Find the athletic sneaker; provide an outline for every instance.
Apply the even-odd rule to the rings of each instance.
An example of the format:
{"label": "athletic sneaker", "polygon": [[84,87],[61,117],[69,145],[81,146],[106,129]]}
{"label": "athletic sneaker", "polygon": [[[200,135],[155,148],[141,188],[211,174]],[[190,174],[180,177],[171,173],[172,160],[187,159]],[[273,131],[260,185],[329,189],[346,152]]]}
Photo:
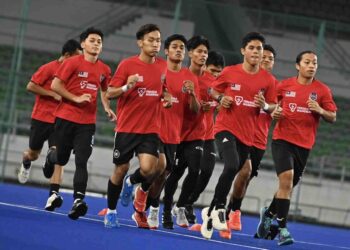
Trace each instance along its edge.
{"label": "athletic sneaker", "polygon": [[22,184],[26,183],[28,181],[30,173],[31,167],[30,165],[28,169],[24,168],[24,166],[22,162],[20,169],[18,173],[18,181]]}
{"label": "athletic sneaker", "polygon": [[146,204],[148,195],[148,192],[143,191],[141,187],[142,186],[138,186],[135,191],[135,195],[133,205],[134,205],[134,209],[139,212],[144,212],[146,208]]}
{"label": "athletic sneaker", "polygon": [[227,239],[231,239],[231,230],[229,225],[229,221],[227,221],[227,230],[225,230],[219,231],[219,234],[221,238]]}
{"label": "athletic sneaker", "polygon": [[137,226],[137,227],[142,228],[149,229],[149,225],[147,221],[147,217],[146,212],[139,212],[135,211],[132,216],[132,218],[135,222]]}
{"label": "athletic sneaker", "polygon": [[196,216],[194,212],[193,206],[191,205],[186,205],[185,208],[185,212],[186,218],[189,224],[195,224],[196,222]]}
{"label": "athletic sneaker", "polygon": [[172,215],[176,217],[176,224],[181,227],[187,228],[189,225],[189,224],[186,218],[185,211],[185,207],[178,207],[175,205],[171,211]]}
{"label": "athletic sneaker", "polygon": [[127,207],[131,201],[132,199],[132,195],[134,186],[131,184],[129,185],[126,180],[131,176],[129,175],[128,175],[124,177],[123,183],[123,187],[122,192],[120,197],[121,203],[123,206]]}
{"label": "athletic sneaker", "polygon": [[55,163],[52,163],[49,159],[49,155],[53,153],[57,149],[53,148],[49,148],[47,153],[45,162],[42,169],[43,171],[44,176],[47,178],[51,178],[54,172]]}
{"label": "athletic sneaker", "polygon": [[53,211],[57,208],[61,207],[62,203],[63,203],[63,199],[58,193],[54,192],[53,192],[50,197],[49,197],[45,206],[45,210],[49,211]]}
{"label": "athletic sneaker", "polygon": [[203,209],[201,213],[202,219],[203,222],[201,226],[201,230],[200,230],[203,237],[207,239],[211,239],[213,233],[213,229],[212,218],[208,216],[208,213],[209,207],[207,207]]}
{"label": "athletic sneaker", "polygon": [[104,223],[105,227],[109,228],[113,228],[120,227],[119,222],[117,216],[117,212],[110,212],[106,214],[104,218]]}
{"label": "athletic sneaker", "polygon": [[68,217],[73,220],[77,220],[80,216],[84,216],[87,212],[88,208],[87,204],[82,200],[80,199],[76,199],[73,204],[71,211],[69,212]]}
{"label": "athletic sneaker", "polygon": [[238,231],[240,231],[242,230],[241,219],[241,211],[239,210],[235,210],[237,211],[231,211],[229,215],[229,222],[228,224],[230,229]]}
{"label": "athletic sneaker", "polygon": [[169,211],[163,211],[162,216],[162,224],[163,228],[168,229],[174,229],[173,225],[173,221],[171,212]]}
{"label": "athletic sneaker", "polygon": [[147,221],[149,225],[150,229],[157,229],[159,226],[159,207],[154,207],[150,206],[150,209],[149,214],[147,218]]}
{"label": "athletic sneaker", "polygon": [[226,210],[223,208],[219,209],[214,209],[211,214],[212,221],[213,225],[214,228],[220,231],[227,230],[226,214]]}
{"label": "athletic sneaker", "polygon": [[294,240],[291,235],[288,231],[287,228],[280,228],[279,231],[279,240],[278,244],[279,246],[284,245],[286,245],[293,244]]}
{"label": "athletic sneaker", "polygon": [[273,221],[273,218],[271,218],[265,215],[266,210],[267,212],[268,207],[262,207],[260,211],[260,221],[258,225],[257,232],[258,237],[261,238],[265,238],[268,234],[270,230],[270,227]]}

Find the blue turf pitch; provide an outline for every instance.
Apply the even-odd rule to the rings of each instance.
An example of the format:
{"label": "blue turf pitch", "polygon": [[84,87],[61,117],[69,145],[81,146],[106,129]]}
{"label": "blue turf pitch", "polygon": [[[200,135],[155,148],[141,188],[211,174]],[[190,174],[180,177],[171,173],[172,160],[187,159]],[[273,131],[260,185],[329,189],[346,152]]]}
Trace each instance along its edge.
{"label": "blue turf pitch", "polygon": [[[63,193],[64,202],[62,207],[54,212],[48,212],[43,209],[48,195],[48,190],[37,188],[8,184],[0,184],[0,249],[24,249],[28,250],[47,249],[85,249],[131,249],[164,249],[168,250],[173,249],[213,249],[217,250],[224,249],[323,249],[350,249],[350,230],[296,223],[289,223],[289,229],[296,241],[293,245],[281,247],[277,246],[277,241],[259,240],[253,238],[258,221],[257,217],[242,215],[243,230],[239,232],[233,232],[231,240],[220,239],[218,232],[214,232],[212,240],[206,240],[202,238],[199,232],[194,232],[178,227],[173,230],[148,230],[136,228],[134,223],[131,219],[132,207],[126,208],[119,206],[118,210],[121,227],[116,229],[106,229],[103,225],[103,218],[97,215],[98,211],[107,206],[105,198],[89,197],[85,198],[89,208],[87,216],[75,221],[70,220],[67,216],[73,201],[71,194]],[[199,215],[200,211],[195,211]]]}

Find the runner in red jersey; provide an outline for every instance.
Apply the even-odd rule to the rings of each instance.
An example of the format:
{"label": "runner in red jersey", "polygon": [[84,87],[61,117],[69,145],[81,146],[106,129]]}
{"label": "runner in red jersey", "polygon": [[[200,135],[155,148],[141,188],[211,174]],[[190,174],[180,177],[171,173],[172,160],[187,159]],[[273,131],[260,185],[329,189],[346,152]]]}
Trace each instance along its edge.
{"label": "runner in red jersey", "polygon": [[[162,223],[164,228],[173,229],[173,223],[171,214],[175,216],[177,225],[184,227],[188,227],[189,225],[185,215],[185,206],[188,202],[188,199],[194,188],[199,174],[200,162],[203,152],[203,146],[206,130],[204,116],[205,113],[201,107],[196,113],[189,109],[189,106],[185,106],[183,122],[181,133],[181,144],[177,147],[176,158],[176,166],[169,176],[165,184],[164,194],[163,203],[164,201],[163,219]],[[203,75],[206,60],[208,55],[209,46],[209,42],[204,36],[193,36],[187,43],[188,54],[191,60],[190,71],[196,75],[199,81],[199,77]],[[201,102],[209,94],[206,86],[201,83],[196,81],[194,87],[195,94]],[[172,209],[173,197],[177,188],[178,182],[185,172],[186,168],[188,168],[188,174],[185,178],[182,184],[182,190],[176,204]]]}
{"label": "runner in red jersey", "polygon": [[[31,127],[29,143],[29,147],[23,154],[22,163],[18,175],[18,179],[21,184],[26,183],[29,177],[31,166],[31,162],[36,160],[40,155],[43,145],[46,140],[48,141],[49,150],[55,150],[54,129],[54,123],[55,117],[53,114],[62,97],[51,90],[51,83],[54,77],[54,73],[64,60],[70,57],[81,53],[81,48],[79,43],[75,40],[68,40],[62,47],[61,55],[59,59],[43,65],[34,73],[30,81],[27,85],[27,90],[37,95],[36,96],[35,102],[32,113]],[[44,170],[45,177],[50,178],[52,175],[52,171],[47,175]]]}
{"label": "runner in red jersey", "polygon": [[218,78],[213,84],[212,96],[219,101],[222,107],[216,118],[214,129],[215,136],[220,155],[224,161],[224,169],[217,183],[213,199],[209,208],[202,209],[202,215],[203,223],[201,229],[202,235],[206,238],[212,238],[213,227],[219,230],[227,230],[226,216],[225,209],[226,199],[235,176],[242,167],[247,158],[254,139],[254,133],[257,119],[259,115],[260,109],[264,107],[266,103],[275,103],[275,94],[274,79],[271,74],[259,67],[263,52],[263,47],[265,40],[261,34],[254,32],[250,32],[243,38],[241,52],[245,58],[242,64],[226,67]]}
{"label": "runner in red jersey", "polygon": [[[75,220],[86,214],[88,208],[84,200],[88,178],[87,162],[92,152],[94,140],[98,89],[101,89],[101,99],[105,112],[110,119],[115,119],[115,114],[109,107],[109,102],[106,96],[106,92],[110,77],[111,72],[108,66],[98,59],[98,57],[102,49],[103,33],[95,28],[89,28],[80,35],[81,46],[83,49],[83,55],[70,58],[64,61],[55,73],[55,77],[50,87],[61,96],[62,100],[56,110],[55,132],[57,137],[57,150],[50,155],[56,155],[57,159],[57,164],[63,166],[67,164],[72,150],[75,152],[75,162],[76,168],[73,181],[74,191],[73,197],[74,201],[72,208],[68,215],[71,219]],[[59,185],[55,191],[58,193]]]}
{"label": "runner in red jersey", "polygon": [[323,83],[315,79],[315,75],[317,71],[317,55],[311,51],[303,51],[296,57],[296,68],[298,71],[298,76],[284,80],[277,86],[277,94],[281,107],[277,107],[272,114],[273,118],[278,120],[273,133],[272,150],[272,154],[279,181],[279,187],[269,207],[264,207],[261,209],[260,220],[257,231],[257,237],[264,238],[269,232],[270,226],[276,217],[279,228],[279,240],[278,245],[285,245],[292,244],[294,241],[287,229],[287,218],[289,210],[292,190],[298,183],[304,171],[307,161],[309,153],[315,141],[317,128],[321,117],[327,122],[332,123],[336,121],[336,113],[337,107],[333,100],[330,89]]}
{"label": "runner in red jersey", "polygon": [[[238,173],[234,180],[232,193],[229,204],[228,204],[226,213],[229,215],[229,222],[228,224],[230,229],[238,231],[242,230],[241,217],[241,205],[243,200],[250,181],[253,177],[258,175],[258,171],[261,160],[264,154],[266,149],[268,133],[269,129],[272,119],[269,113],[261,109],[260,114],[257,121],[257,125],[255,129],[255,133],[254,137],[253,144],[250,150],[250,159],[247,160],[242,168]],[[276,52],[271,45],[265,44],[264,47],[263,56],[260,65],[261,68],[270,72],[272,71],[274,65],[274,61],[276,56]],[[229,234],[221,233],[220,235],[226,238]],[[274,81],[277,83],[277,80]]]}
{"label": "runner in red jersey", "polygon": [[167,88],[172,97],[173,106],[169,109],[161,109],[161,128],[160,133],[161,143],[159,159],[159,165],[158,169],[166,169],[156,180],[151,187],[149,197],[148,195],[147,207],[150,207],[150,211],[148,217],[148,225],[154,229],[159,227],[159,197],[164,185],[166,178],[174,168],[176,151],[177,145],[180,144],[181,138],[181,131],[183,122],[183,118],[186,107],[188,107],[194,113],[198,112],[200,105],[193,91],[186,90],[186,84],[194,84],[194,86],[198,86],[197,77],[186,68],[181,67],[184,59],[186,46],[187,41],[183,35],[174,34],[166,39],[164,44],[165,54],[167,57],[167,77],[166,75]]}
{"label": "runner in red jersey", "polygon": [[[132,216],[138,227],[149,228],[145,210],[149,187],[164,169],[157,169],[159,149],[160,113],[161,108],[167,107],[171,107],[171,95],[166,92],[165,78],[167,66],[165,61],[157,57],[161,44],[161,34],[158,26],[153,24],[147,24],[139,28],[136,34],[137,42],[140,49],[140,55],[123,60],[118,67],[108,89],[108,98],[118,98],[117,109],[118,114],[114,147],[113,154],[113,161],[115,167],[108,183],[108,211],[105,217],[105,227],[115,227],[119,226],[116,214],[116,206],[122,190],[121,201],[122,205],[128,206],[132,198],[133,184],[142,183],[136,188],[134,203],[135,212]],[[133,174],[126,176],[129,166],[129,162],[135,153],[137,155],[140,166]],[[163,106],[159,104],[164,97]]]}
{"label": "runner in red jersey", "polygon": [[[196,185],[188,200],[186,207],[186,217],[189,223],[192,224],[196,223],[196,216],[193,209],[193,205],[198,199],[200,195],[204,190],[209,182],[211,176],[214,169],[216,158],[216,154],[214,138],[214,113],[218,106],[218,104],[210,95],[212,84],[225,66],[224,57],[219,53],[215,51],[209,51],[204,73],[198,78],[201,85],[202,96],[206,98],[202,100],[202,106],[204,113],[204,118],[206,125],[206,133],[204,138],[203,155],[200,164],[200,173],[197,179]],[[195,230],[200,227],[197,225],[193,225],[190,230]]]}

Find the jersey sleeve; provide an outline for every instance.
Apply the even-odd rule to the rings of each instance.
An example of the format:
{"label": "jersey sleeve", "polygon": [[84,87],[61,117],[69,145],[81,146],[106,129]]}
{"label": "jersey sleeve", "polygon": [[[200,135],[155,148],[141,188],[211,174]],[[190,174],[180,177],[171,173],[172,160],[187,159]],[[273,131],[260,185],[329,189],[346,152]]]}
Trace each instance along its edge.
{"label": "jersey sleeve", "polygon": [[268,103],[277,103],[276,86],[276,78],[275,80],[272,76],[269,81],[270,82],[265,95],[265,101]]}
{"label": "jersey sleeve", "polygon": [[215,81],[213,82],[212,87],[214,90],[220,93],[224,93],[226,89],[229,82],[229,72],[228,67],[226,67]]}
{"label": "jersey sleeve", "polygon": [[76,69],[78,66],[78,60],[77,62],[76,58],[72,57],[71,60],[67,59],[59,66],[55,74],[55,76],[64,82],[67,82],[76,70]]}
{"label": "jersey sleeve", "polygon": [[332,111],[333,112],[337,111],[337,107],[333,99],[331,90],[327,87],[326,86],[324,93],[324,94],[321,100],[320,106],[324,109],[328,111]]}
{"label": "jersey sleeve", "polygon": [[127,64],[123,60],[118,66],[109,84],[110,87],[120,87],[126,84],[128,77],[129,77],[127,69]]}
{"label": "jersey sleeve", "polygon": [[104,78],[101,83],[101,89],[102,91],[106,91],[111,80],[111,70],[109,66],[107,65],[105,65],[104,76]]}
{"label": "jersey sleeve", "polygon": [[47,65],[43,65],[33,74],[31,78],[31,82],[35,83],[37,85],[44,85],[45,82],[51,78],[52,78],[52,74],[49,69]]}

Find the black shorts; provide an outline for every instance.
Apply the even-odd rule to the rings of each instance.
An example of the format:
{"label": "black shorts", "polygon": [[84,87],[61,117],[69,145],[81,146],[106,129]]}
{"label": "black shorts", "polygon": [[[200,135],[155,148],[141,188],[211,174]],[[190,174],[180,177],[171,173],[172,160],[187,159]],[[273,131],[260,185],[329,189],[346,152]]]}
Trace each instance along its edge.
{"label": "black shorts", "polygon": [[57,164],[62,165],[62,166],[66,165],[70,157],[71,151],[74,150],[76,163],[79,162],[85,164],[88,160],[92,152],[94,142],[95,124],[80,124],[59,118],[56,118],[55,127],[55,131],[57,143]]}
{"label": "black shorts", "polygon": [[41,150],[43,147],[45,141],[48,140],[48,143],[49,147],[55,146],[54,125],[54,123],[49,123],[33,119],[32,118],[31,122],[30,133],[29,144],[29,148],[33,150]]}
{"label": "black shorts", "polygon": [[251,178],[256,177],[258,176],[258,172],[260,165],[262,159],[265,153],[265,150],[260,149],[253,146],[250,150],[250,158],[252,166]]}
{"label": "black shorts", "polygon": [[175,163],[176,156],[176,152],[178,144],[165,144],[161,142],[160,143],[159,153],[165,154],[166,160],[166,170],[170,172],[173,170]]}
{"label": "black shorts", "polygon": [[127,133],[119,132],[115,134],[115,139],[113,153],[113,164],[118,165],[124,164],[129,162],[134,155],[134,152],[137,156],[137,154],[144,153],[153,155],[159,157],[160,140],[157,134],[143,134]]}
{"label": "black shorts", "polygon": [[297,184],[303,173],[306,165],[310,150],[296,145],[288,142],[284,140],[272,140],[272,153],[273,159],[276,169],[277,175],[289,170],[294,169],[294,181],[293,179],[294,186]]}
{"label": "black shorts", "polygon": [[[238,167],[238,171],[242,168],[246,160],[249,159],[250,147],[241,142],[237,137],[230,132],[226,131],[220,131],[222,132],[218,132],[215,136],[216,142],[216,144],[218,148],[220,159],[224,159],[224,162],[225,162],[227,163],[233,159],[230,158],[238,156],[239,165]],[[228,159],[226,159],[225,160],[223,156],[223,152],[226,151],[231,151],[233,150],[237,150],[237,156],[234,151],[232,154],[228,155]]]}

